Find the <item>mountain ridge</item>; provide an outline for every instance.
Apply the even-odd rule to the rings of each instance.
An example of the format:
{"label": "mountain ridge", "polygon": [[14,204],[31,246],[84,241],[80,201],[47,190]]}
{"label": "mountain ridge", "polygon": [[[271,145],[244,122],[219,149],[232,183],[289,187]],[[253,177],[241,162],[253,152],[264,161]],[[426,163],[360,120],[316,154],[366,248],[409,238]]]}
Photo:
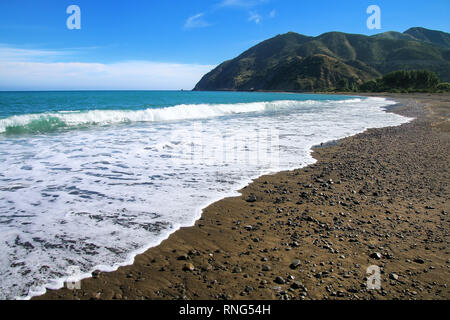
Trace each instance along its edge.
{"label": "mountain ridge", "polygon": [[309,91],[328,90],[337,88],[342,81],[352,85],[358,85],[396,70],[428,69],[437,73],[443,81],[450,81],[450,34],[444,32],[416,27],[402,33],[391,31],[371,36],[333,31],[322,34],[316,37],[302,35],[291,31],[263,41],[245,51],[235,58],[224,62],[208,73],[197,84],[193,90],[224,90],[247,91],[257,90],[278,91]]}

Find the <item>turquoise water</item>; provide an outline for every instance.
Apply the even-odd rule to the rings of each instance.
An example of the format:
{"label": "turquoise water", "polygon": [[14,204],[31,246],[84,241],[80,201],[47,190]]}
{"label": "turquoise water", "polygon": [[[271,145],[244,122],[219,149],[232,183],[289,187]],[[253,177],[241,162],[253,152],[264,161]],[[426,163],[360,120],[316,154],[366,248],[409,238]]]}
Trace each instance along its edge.
{"label": "turquoise water", "polygon": [[[395,103],[386,99],[319,95],[269,93],[144,91],[100,92],[0,92],[0,299],[27,298],[44,293],[47,288],[60,288],[69,275],[77,279],[89,277],[93,270],[111,271],[123,265],[131,264],[136,254],[158,244],[179,228],[192,225],[200,216],[202,208],[223,197],[233,196],[252,179],[266,173],[302,167],[315,162],[310,153],[313,145],[359,133],[368,128],[402,124],[410,119],[384,112],[384,107]],[[76,275],[68,271],[80,270]]]}
{"label": "turquoise water", "polygon": [[6,118],[10,116],[37,113],[63,111],[86,111],[95,109],[102,110],[140,110],[148,108],[160,108],[184,104],[223,104],[242,103],[283,100],[297,100],[301,101],[310,99],[335,100],[341,100],[349,98],[344,96],[303,94],[244,92],[209,92],[187,91],[59,91],[51,92],[0,92],[0,118]]}
{"label": "turquoise water", "polygon": [[[73,91],[67,92],[60,91],[56,92],[0,92],[0,133],[12,134],[29,133],[40,133],[51,132],[62,129],[100,124],[109,124],[153,120],[148,117],[152,113],[143,114],[141,118],[133,116],[129,111],[139,111],[165,108],[180,105],[208,105],[279,101],[284,100],[304,101],[309,99],[320,100],[344,100],[349,98],[343,96],[273,93],[229,92],[160,91]],[[97,111],[96,117],[87,117],[83,119],[83,115],[93,110]],[[102,113],[99,111],[127,111],[128,114],[108,113]],[[194,112],[191,117],[195,118],[195,110]],[[166,120],[163,116],[162,120]]]}

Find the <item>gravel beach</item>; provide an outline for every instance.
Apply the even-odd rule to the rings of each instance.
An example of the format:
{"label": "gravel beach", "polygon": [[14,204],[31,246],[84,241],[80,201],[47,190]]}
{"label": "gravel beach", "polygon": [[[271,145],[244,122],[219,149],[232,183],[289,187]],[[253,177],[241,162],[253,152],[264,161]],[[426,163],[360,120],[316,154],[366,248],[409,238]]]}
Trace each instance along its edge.
{"label": "gravel beach", "polygon": [[[81,290],[62,289],[51,291],[34,299],[293,299],[402,299],[450,299],[450,249],[449,242],[450,218],[449,182],[450,178],[450,95],[409,95],[386,95],[399,103],[388,111],[416,118],[411,122],[400,126],[375,129],[314,149],[313,155],[318,161],[313,165],[301,169],[262,176],[240,191],[243,196],[223,199],[204,209],[202,217],[193,227],[180,229],[159,245],[136,257],[134,264],[109,273],[98,272],[81,282]],[[368,266],[378,266],[381,272],[381,289],[371,290],[367,288],[367,270]]]}

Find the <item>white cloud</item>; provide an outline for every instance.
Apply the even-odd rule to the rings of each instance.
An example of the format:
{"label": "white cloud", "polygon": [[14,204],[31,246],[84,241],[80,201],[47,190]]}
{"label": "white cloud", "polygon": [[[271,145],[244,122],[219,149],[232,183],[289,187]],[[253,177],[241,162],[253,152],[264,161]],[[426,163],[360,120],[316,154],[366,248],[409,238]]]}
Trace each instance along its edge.
{"label": "white cloud", "polygon": [[0,90],[137,90],[192,89],[204,74],[215,67],[211,65],[184,64],[144,61],[132,61],[109,64],[95,63],[63,62],[50,63],[40,62],[10,62],[0,61]]}
{"label": "white cloud", "polygon": [[270,19],[271,18],[274,18],[275,17],[277,13],[276,10],[272,10],[269,14]]}
{"label": "white cloud", "polygon": [[27,49],[18,48],[12,47],[5,45],[0,44],[0,61],[28,61],[29,59],[38,60],[58,57],[65,56],[72,54],[72,52],[66,51],[49,50]]}
{"label": "white cloud", "polygon": [[219,6],[222,7],[252,7],[268,2],[268,0],[223,0],[220,4]]}
{"label": "white cloud", "polygon": [[255,12],[249,12],[250,16],[247,21],[254,22],[257,24],[259,24],[261,22],[262,18],[262,16]]}
{"label": "white cloud", "polygon": [[[258,24],[262,21],[262,16],[249,10],[255,7],[266,4],[270,2],[270,0],[222,0],[220,2],[210,8],[209,12],[213,12],[217,10],[221,10],[225,8],[235,8],[241,10],[249,11],[250,16],[248,21],[252,21]],[[211,25],[203,19],[205,14],[204,13],[200,13],[195,15],[188,18],[185,23],[184,28],[186,29],[202,27],[206,27]],[[274,9],[270,14],[270,17],[273,18],[276,13]]]}
{"label": "white cloud", "polygon": [[188,29],[195,28],[200,28],[210,26],[210,24],[203,19],[204,14],[203,13],[199,13],[195,15],[188,18],[185,23],[184,28]]}
{"label": "white cloud", "polygon": [[60,51],[19,49],[10,47],[0,46],[0,90],[121,90],[125,90],[192,89],[203,75],[216,66],[210,65],[187,64],[147,61],[127,61],[107,64],[101,63],[59,62],[48,62],[52,57],[66,55],[68,52]]}

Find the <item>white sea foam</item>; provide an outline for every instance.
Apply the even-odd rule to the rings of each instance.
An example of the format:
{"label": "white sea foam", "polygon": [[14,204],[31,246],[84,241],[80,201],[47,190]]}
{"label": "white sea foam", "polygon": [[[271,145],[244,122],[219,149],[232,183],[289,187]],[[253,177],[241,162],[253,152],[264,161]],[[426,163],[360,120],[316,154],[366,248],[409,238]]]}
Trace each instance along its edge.
{"label": "white sea foam", "polygon": [[[4,119],[0,119],[0,133],[6,132],[8,128],[21,127],[25,127],[38,121],[43,123],[57,120],[62,124],[68,127],[73,127],[91,125],[106,125],[122,123],[139,122],[172,121],[178,120],[201,119],[244,113],[274,111],[280,111],[301,105],[314,105],[320,102],[312,100],[305,101],[284,100],[285,101],[260,102],[229,104],[193,104],[189,105],[183,104],[170,107],[160,108],[152,108],[141,110],[100,110],[78,111],[64,111],[34,114],[16,115]],[[345,101],[352,102],[362,101],[360,99],[345,100]],[[335,103],[345,103],[340,100]]]}
{"label": "white sea foam", "polygon": [[[93,270],[113,271],[120,266],[132,263],[136,254],[158,244],[170,234],[182,226],[192,225],[200,216],[203,207],[221,198],[234,195],[252,179],[266,173],[302,167],[315,161],[310,155],[311,147],[326,141],[338,139],[361,132],[368,128],[398,125],[410,120],[395,114],[383,112],[382,107],[394,103],[381,98],[357,98],[344,101],[315,101],[301,102],[285,101],[214,106],[210,105],[177,106],[158,110],[126,111],[90,111],[86,113],[58,113],[67,123],[76,125],[94,122],[100,124],[133,122],[125,126],[111,126],[44,135],[22,136],[0,139],[0,243],[0,298],[27,298],[45,292],[45,288],[58,288],[62,286],[68,266],[80,266],[82,273],[79,278],[88,277]],[[249,157],[261,146],[267,152],[255,161],[249,161]],[[273,149],[273,132],[277,135],[277,148]],[[24,115],[13,121],[29,122]]]}

